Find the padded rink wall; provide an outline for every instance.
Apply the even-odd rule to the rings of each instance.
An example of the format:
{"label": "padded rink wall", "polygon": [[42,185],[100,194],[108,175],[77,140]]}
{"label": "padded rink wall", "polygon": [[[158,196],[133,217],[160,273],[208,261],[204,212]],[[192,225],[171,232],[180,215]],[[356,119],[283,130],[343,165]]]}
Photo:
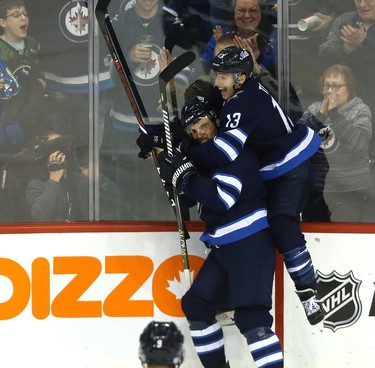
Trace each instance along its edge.
{"label": "padded rink wall", "polygon": [[326,312],[326,316],[324,324],[320,331],[317,327],[311,326],[306,322],[302,308],[295,297],[292,284],[288,276],[284,275],[284,345],[285,367],[290,368],[314,368],[353,367],[371,368],[375,367],[375,347],[374,343],[375,317],[375,245],[374,224],[303,224],[303,228],[309,249],[314,262],[318,279],[318,290]]}
{"label": "padded rink wall", "polygon": [[[104,368],[140,368],[138,357],[138,338],[143,329],[150,320],[174,320],[186,337],[186,358],[182,368],[200,368],[200,364],[190,340],[187,325],[178,301],[186,290],[183,282],[182,265],[176,225],[172,223],[144,224],[146,223],[84,225],[80,224],[7,226],[0,226],[0,306],[1,342],[0,367],[19,368],[26,366],[37,366],[41,368]],[[274,300],[275,328],[284,346],[286,367],[374,367],[375,359],[372,335],[374,328],[374,285],[373,264],[375,250],[371,227],[361,229],[363,234],[358,234],[346,226],[338,229],[340,233],[321,233],[321,228],[303,226],[320,279],[320,285],[327,313],[327,320],[322,333],[306,321],[288,276],[283,276],[283,267],[279,257],[277,265]],[[224,327],[227,352],[232,368],[254,367],[244,340],[235,327]],[[198,239],[202,229],[200,223],[190,223],[189,228],[191,238],[188,243],[191,270],[195,275],[205,258],[205,249]],[[348,234],[345,229],[353,232]]]}

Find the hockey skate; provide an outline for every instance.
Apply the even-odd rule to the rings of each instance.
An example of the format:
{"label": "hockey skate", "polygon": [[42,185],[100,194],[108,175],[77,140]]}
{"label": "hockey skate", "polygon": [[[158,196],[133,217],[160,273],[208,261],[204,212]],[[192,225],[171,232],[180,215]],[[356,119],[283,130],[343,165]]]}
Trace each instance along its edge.
{"label": "hockey skate", "polygon": [[317,298],[317,292],[312,289],[306,289],[304,290],[296,290],[297,295],[300,299],[305,311],[308,320],[311,325],[316,325],[324,319],[325,313],[322,306],[321,302]]}

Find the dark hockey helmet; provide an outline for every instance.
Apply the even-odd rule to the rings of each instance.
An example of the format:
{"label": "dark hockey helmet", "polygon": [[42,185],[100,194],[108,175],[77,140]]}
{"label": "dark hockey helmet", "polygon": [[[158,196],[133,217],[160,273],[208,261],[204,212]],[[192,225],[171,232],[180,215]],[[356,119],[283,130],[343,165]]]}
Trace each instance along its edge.
{"label": "dark hockey helmet", "polygon": [[230,46],[225,48],[214,57],[212,65],[212,71],[216,72],[225,73],[231,73],[240,74],[245,73],[248,77],[252,74],[254,65],[252,57],[246,49],[235,46]]}
{"label": "dark hockey helmet", "polygon": [[189,126],[206,117],[207,117],[214,122],[216,121],[217,117],[215,110],[211,108],[207,100],[202,96],[196,96],[188,103],[184,105],[181,111],[181,123],[182,127],[186,130]]}
{"label": "dark hockey helmet", "polygon": [[177,368],[182,364],[184,357],[183,343],[184,338],[181,332],[173,322],[162,322],[152,321],[145,328],[140,337],[139,357],[144,367],[148,364],[166,364]]}

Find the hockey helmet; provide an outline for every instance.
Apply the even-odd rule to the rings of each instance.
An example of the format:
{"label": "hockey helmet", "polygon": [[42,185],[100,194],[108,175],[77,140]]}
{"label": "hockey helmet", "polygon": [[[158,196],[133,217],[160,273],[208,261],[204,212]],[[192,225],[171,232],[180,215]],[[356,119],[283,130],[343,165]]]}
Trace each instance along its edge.
{"label": "hockey helmet", "polygon": [[214,122],[216,121],[217,117],[215,110],[211,108],[207,100],[202,96],[196,96],[188,103],[184,105],[181,111],[181,123],[182,127],[186,130],[190,125],[194,124],[205,117],[207,117]]}
{"label": "hockey helmet", "polygon": [[173,322],[162,322],[152,321],[145,328],[140,337],[139,357],[144,367],[148,364],[166,364],[177,368],[182,364],[184,357],[183,343],[184,338],[181,332]]}
{"label": "hockey helmet", "polygon": [[216,72],[225,73],[233,73],[240,74],[245,73],[248,77],[252,75],[254,65],[252,57],[246,49],[235,46],[230,46],[225,48],[216,55],[213,60],[212,67],[212,71]]}

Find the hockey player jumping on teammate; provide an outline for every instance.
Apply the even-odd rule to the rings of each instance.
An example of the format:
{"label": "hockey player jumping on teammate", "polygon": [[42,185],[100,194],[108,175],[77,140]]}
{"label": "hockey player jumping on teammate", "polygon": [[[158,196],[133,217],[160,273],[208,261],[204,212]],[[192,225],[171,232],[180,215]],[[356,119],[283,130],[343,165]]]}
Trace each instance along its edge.
{"label": "hockey player jumping on teammate", "polygon": [[214,84],[221,92],[224,103],[220,111],[221,126],[218,136],[200,145],[183,144],[184,154],[200,167],[217,168],[230,162],[234,162],[246,146],[252,147],[260,163],[260,175],[266,185],[268,218],[274,243],[284,258],[285,265],[295,285],[296,291],[301,301],[310,324],[315,325],[324,319],[324,312],[321,304],[317,297],[317,284],[313,264],[303,235],[300,229],[299,217],[309,191],[313,186],[309,159],[319,148],[321,139],[314,131],[300,124],[294,124],[267,90],[252,77],[253,61],[247,50],[233,46],[224,49],[214,58],[211,72]]}
{"label": "hockey player jumping on teammate", "polygon": [[139,357],[144,368],[179,368],[184,359],[184,353],[183,344],[184,338],[181,332],[173,322],[164,322],[152,321],[145,328],[140,337]]}
{"label": "hockey player jumping on teammate", "polygon": [[[207,229],[200,238],[208,247],[210,251],[203,265],[186,294],[182,297],[182,308],[189,323],[191,336],[202,365],[206,368],[230,368],[225,356],[223,331],[219,322],[215,319],[216,313],[230,306],[234,309],[234,322],[246,339],[249,350],[257,367],[279,368],[283,367],[283,358],[280,343],[277,336],[271,329],[273,318],[270,312],[272,305],[272,290],[275,265],[275,250],[269,228],[265,206],[265,187],[260,177],[257,159],[250,148],[245,147],[236,160],[216,169],[205,169],[194,165],[179,153],[174,157],[167,156],[165,152],[159,154],[160,164],[160,175],[167,183],[171,183],[193,203],[198,203],[199,214]],[[198,145],[203,145],[217,134],[217,123],[216,115],[203,97],[196,97],[181,110],[182,123],[186,131]]]}

